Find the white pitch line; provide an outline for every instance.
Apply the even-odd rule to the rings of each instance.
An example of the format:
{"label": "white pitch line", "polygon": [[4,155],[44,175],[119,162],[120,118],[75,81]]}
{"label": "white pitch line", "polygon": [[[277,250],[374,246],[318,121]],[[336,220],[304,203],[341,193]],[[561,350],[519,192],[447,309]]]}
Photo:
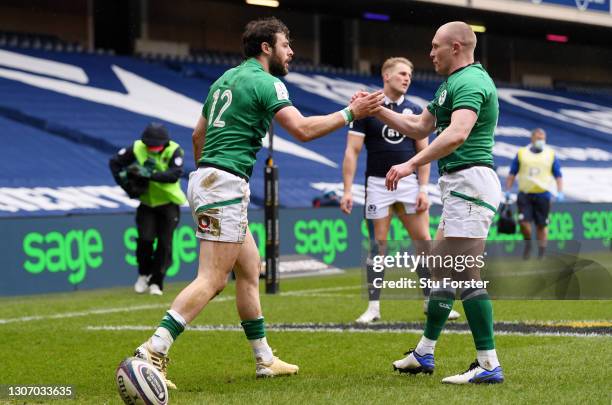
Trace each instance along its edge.
{"label": "white pitch line", "polygon": [[308,294],[315,294],[321,292],[329,292],[338,291],[353,290],[362,289],[362,286],[345,286],[341,287],[337,287],[321,288],[316,289],[298,290],[291,291],[285,292],[281,292],[281,296],[301,295]]}
{"label": "white pitch line", "polygon": [[[423,329],[394,329],[390,328],[380,329],[346,328],[322,328],[313,326],[309,327],[305,326],[293,328],[282,327],[271,325],[266,325],[266,331],[283,332],[333,333],[376,333],[413,334],[422,334]],[[496,335],[550,337],[610,337],[610,335],[604,335],[592,333],[586,334],[563,332],[536,332],[530,333],[510,331],[495,331]],[[189,331],[204,332],[220,331],[223,332],[243,332],[243,327],[235,325],[199,325],[187,327]],[[84,329],[91,331],[144,331],[151,330],[151,326],[131,325],[126,325],[108,326],[88,326]],[[443,330],[447,334],[455,334],[462,335],[471,334],[470,330]]]}
{"label": "white pitch line", "polygon": [[340,293],[331,293],[327,294],[317,293],[302,293],[300,294],[293,294],[290,296],[295,297],[304,297],[325,298],[352,298],[359,299],[357,298],[359,297]]}
{"label": "white pitch line", "polygon": [[[169,308],[170,303],[166,303],[162,304],[151,304],[131,306],[125,307],[105,308],[84,311],[72,312],[67,312],[49,315],[38,315],[14,318],[0,319],[0,325],[5,324],[19,322],[25,322],[55,319],[61,319],[95,315],[101,315],[113,313],[128,312],[145,310],[163,308]],[[232,295],[225,297],[218,297],[213,302],[221,302],[235,299]]]}
{"label": "white pitch line", "polygon": [[120,312],[135,311],[167,307],[169,304],[150,304],[146,305],[142,305],[129,307],[113,308],[108,308],[75,312],[70,312],[48,315],[39,315],[14,318],[0,319],[0,324],[5,324],[19,322],[24,322],[53,319],[60,319],[84,316],[92,315],[113,313]]}
{"label": "white pitch line", "polygon": [[[71,312],[66,312],[47,315],[36,315],[13,318],[0,319],[0,325],[12,323],[26,322],[56,319],[62,319],[95,315],[101,315],[115,313],[138,311],[163,308],[169,308],[170,302],[163,304],[151,304],[121,307],[101,308],[83,311]],[[335,287],[306,290],[298,290],[281,293],[281,296],[295,296],[315,294],[318,292],[327,292],[356,289],[362,287],[356,286],[346,287]],[[222,296],[214,299],[210,303],[215,303],[234,300],[235,296]]]}

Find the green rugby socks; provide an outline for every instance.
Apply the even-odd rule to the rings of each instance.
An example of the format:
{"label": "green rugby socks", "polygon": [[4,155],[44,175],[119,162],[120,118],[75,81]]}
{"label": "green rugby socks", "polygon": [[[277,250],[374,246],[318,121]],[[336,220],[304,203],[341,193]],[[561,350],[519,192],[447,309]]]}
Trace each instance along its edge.
{"label": "green rugby socks", "polygon": [[262,361],[265,363],[270,363],[273,359],[273,354],[272,350],[268,344],[265,334],[265,327],[264,318],[261,317],[253,320],[245,320],[241,321],[241,324],[252,348],[254,357],[256,361]]}
{"label": "green rugby socks", "polygon": [[185,329],[186,323],[185,319],[177,312],[173,310],[166,311],[166,313],[155,332],[150,340],[153,350],[164,355],[166,355],[171,345]]}
{"label": "green rugby socks", "polygon": [[495,348],[493,325],[493,313],[491,301],[486,290],[482,289],[467,289],[462,294],[462,301],[464,309],[474,340],[475,345],[477,350],[491,350]]}
{"label": "green rugby socks", "polygon": [[248,340],[260,339],[265,337],[265,328],[264,319],[265,318],[261,317],[253,320],[245,320],[241,321],[241,325],[243,328],[245,333]]}
{"label": "green rugby socks", "polygon": [[427,314],[427,318],[425,326],[424,335],[428,339],[436,341],[439,337],[451,310],[454,302],[455,293],[455,289],[437,289],[433,288],[431,292],[429,299]]}
{"label": "green rugby socks", "polygon": [[491,370],[500,365],[495,348],[493,321],[493,313],[492,304],[487,292],[485,289],[466,289],[461,295],[464,309],[473,337],[477,352],[477,358],[480,366],[488,370]]}

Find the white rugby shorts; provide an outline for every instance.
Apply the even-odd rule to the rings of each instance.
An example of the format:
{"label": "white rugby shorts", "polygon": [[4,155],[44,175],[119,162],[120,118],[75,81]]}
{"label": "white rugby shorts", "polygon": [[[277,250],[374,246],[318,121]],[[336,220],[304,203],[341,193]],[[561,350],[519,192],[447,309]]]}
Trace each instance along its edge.
{"label": "white rugby shorts", "polygon": [[385,178],[381,177],[368,176],[366,182],[365,215],[366,219],[379,219],[389,216],[389,207],[396,203],[402,203],[407,214],[412,214],[416,213],[416,202],[419,190],[418,182],[415,174],[400,179],[396,190],[392,191],[387,190],[385,183]]}
{"label": "white rugby shorts", "polygon": [[248,183],[242,178],[228,172],[212,167],[201,167],[190,173],[187,194],[188,200],[194,221],[197,226],[196,236],[201,239],[215,241],[243,243],[248,225],[247,210],[250,199],[250,191]]}
{"label": "white rugby shorts", "polygon": [[443,209],[439,227],[442,229],[445,237],[486,238],[494,216],[501,201],[502,193],[500,182],[496,173],[490,168],[482,166],[476,166],[440,176],[438,183],[440,187]]}

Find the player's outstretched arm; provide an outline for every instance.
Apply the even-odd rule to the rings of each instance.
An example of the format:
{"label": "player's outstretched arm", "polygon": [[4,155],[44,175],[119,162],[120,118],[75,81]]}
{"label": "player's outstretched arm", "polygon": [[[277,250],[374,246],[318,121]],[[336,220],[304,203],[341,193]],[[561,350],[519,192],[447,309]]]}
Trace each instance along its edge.
{"label": "player's outstretched arm", "polygon": [[207,121],[201,114],[192,134],[193,153],[195,161],[195,165],[197,168],[198,162],[203,152],[203,149],[205,141],[206,130],[207,126]]}
{"label": "player's outstretched arm", "polygon": [[417,115],[407,114],[401,114],[386,108],[382,108],[374,115],[379,119],[392,128],[398,131],[404,135],[413,139],[418,140],[423,139],[428,137],[434,129],[435,125],[435,118],[426,108],[422,113]]}
{"label": "player's outstretched arm", "polygon": [[292,106],[284,107],[276,113],[275,118],[279,124],[293,136],[303,142],[307,142],[316,139],[344,126],[350,122],[373,114],[379,109],[384,98],[382,91],[378,91],[352,101],[347,108],[337,112],[322,116],[316,116],[304,117],[298,109]]}

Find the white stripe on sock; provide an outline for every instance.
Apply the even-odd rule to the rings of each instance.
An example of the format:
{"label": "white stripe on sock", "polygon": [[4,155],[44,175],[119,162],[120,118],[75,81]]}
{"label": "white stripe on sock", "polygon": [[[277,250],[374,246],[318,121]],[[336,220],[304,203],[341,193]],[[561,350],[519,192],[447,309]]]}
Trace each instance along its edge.
{"label": "white stripe on sock", "polygon": [[166,312],[176,321],[183,326],[183,329],[187,324],[187,323],[183,316],[178,313],[177,311],[171,309]]}

